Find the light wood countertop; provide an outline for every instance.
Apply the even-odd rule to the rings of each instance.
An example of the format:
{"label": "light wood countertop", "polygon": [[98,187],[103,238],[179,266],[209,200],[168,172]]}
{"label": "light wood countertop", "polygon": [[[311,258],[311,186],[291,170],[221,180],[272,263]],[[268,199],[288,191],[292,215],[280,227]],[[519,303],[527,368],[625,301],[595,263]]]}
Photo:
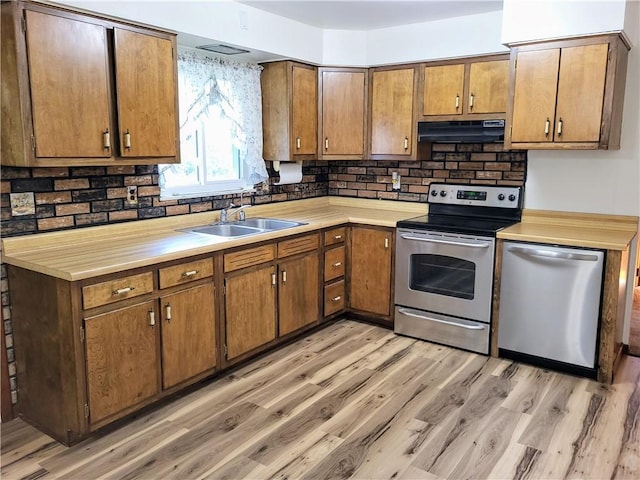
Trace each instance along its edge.
{"label": "light wood countertop", "polygon": [[2,259],[5,263],[70,281],[81,280],[221,250],[284,237],[350,222],[379,226],[394,227],[398,220],[424,215],[427,211],[427,205],[419,203],[334,197],[317,198],[254,206],[245,210],[248,217],[269,217],[304,222],[301,226],[233,239],[175,231],[179,229],[214,223],[219,220],[219,211],[171,217],[8,238],[3,239]]}
{"label": "light wood countertop", "polygon": [[498,232],[497,237],[501,239],[522,241],[538,243],[553,244],[623,251],[627,249],[638,231],[638,216],[628,216],[533,210],[523,210],[522,222]]}

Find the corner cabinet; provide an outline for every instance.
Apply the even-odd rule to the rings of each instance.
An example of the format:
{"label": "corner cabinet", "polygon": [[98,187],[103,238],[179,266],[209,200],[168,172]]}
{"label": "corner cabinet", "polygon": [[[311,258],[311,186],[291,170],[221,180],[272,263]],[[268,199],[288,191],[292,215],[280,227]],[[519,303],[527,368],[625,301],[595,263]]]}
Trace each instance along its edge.
{"label": "corner cabinet", "polygon": [[367,69],[357,68],[335,68],[323,67],[318,70],[318,81],[320,96],[319,103],[320,107],[319,116],[320,129],[319,136],[319,159],[326,160],[354,160],[363,159],[365,155],[366,117],[367,93]]}
{"label": "corner cabinet", "polygon": [[506,114],[509,73],[509,55],[505,54],[470,58],[463,61],[455,60],[425,63],[422,68],[421,109],[422,120],[455,120],[480,118],[475,115],[481,115],[481,119],[504,119]]}
{"label": "corner cabinet", "polygon": [[263,133],[263,156],[265,160],[277,161],[282,160],[312,160],[317,158],[318,150],[318,106],[317,67],[289,61],[264,63],[261,77]]}
{"label": "corner cabinet", "polygon": [[391,292],[393,268],[393,242],[394,238],[393,229],[358,226],[351,227],[350,242],[349,307],[356,313],[372,314],[376,316],[376,320],[389,325],[393,323],[391,315],[393,296]]}
{"label": "corner cabinet", "polygon": [[105,19],[64,9],[18,1],[2,3],[2,117],[12,119],[2,124],[2,164],[14,166],[52,166],[175,163],[179,162],[176,38],[174,34]]}
{"label": "corner cabinet", "polygon": [[397,68],[381,67],[369,70],[370,111],[369,116],[369,151],[371,159],[398,159],[411,160],[416,158],[416,140],[417,120],[414,115],[414,102],[418,76],[417,67]]}
{"label": "corner cabinet", "polygon": [[619,35],[601,35],[560,41],[518,45],[513,47],[511,53],[511,73],[510,94],[511,102],[508,109],[505,148],[522,149],[618,149],[620,145],[623,97],[627,65],[628,47]]}

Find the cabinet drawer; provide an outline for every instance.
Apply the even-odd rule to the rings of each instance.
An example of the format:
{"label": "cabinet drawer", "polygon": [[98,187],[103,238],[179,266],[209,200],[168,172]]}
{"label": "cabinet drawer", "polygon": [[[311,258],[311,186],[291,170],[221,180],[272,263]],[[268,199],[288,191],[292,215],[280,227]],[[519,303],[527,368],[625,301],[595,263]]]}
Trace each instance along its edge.
{"label": "cabinet drawer", "polygon": [[284,241],[278,243],[278,257],[281,258],[313,250],[319,248],[319,238],[318,234],[315,234]]}
{"label": "cabinet drawer", "polygon": [[342,280],[333,284],[325,286],[324,291],[324,315],[325,317],[337,312],[344,310],[345,306],[345,284],[344,280]]}
{"label": "cabinet drawer", "polygon": [[209,277],[213,275],[213,258],[209,258],[181,264],[169,267],[163,268],[159,270],[159,287],[162,289],[186,283],[203,278]]}
{"label": "cabinet drawer", "polygon": [[326,251],[324,257],[324,280],[325,282],[345,275],[345,247],[341,246],[336,248]]}
{"label": "cabinet drawer", "polygon": [[237,252],[229,253],[224,255],[224,271],[228,272],[256,265],[276,259],[275,258],[275,245],[273,244],[242,250]]}
{"label": "cabinet drawer", "polygon": [[146,294],[153,291],[153,275],[151,271],[146,273],[138,274],[88,286],[82,288],[83,302],[84,309],[88,309],[99,306]]}
{"label": "cabinet drawer", "polygon": [[334,229],[324,232],[324,245],[327,246],[335,244],[344,242],[346,239],[346,227],[342,227]]}

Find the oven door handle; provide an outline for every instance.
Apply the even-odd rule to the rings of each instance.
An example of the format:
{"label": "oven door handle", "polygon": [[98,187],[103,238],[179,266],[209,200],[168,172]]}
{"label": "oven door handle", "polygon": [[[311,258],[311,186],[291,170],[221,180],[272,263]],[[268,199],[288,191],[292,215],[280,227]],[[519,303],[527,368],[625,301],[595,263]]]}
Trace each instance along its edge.
{"label": "oven door handle", "polygon": [[462,328],[470,330],[484,330],[486,326],[482,325],[466,325],[451,321],[447,321],[425,316],[419,315],[411,312],[403,308],[399,308],[398,312],[405,315],[435,322],[453,326]]}
{"label": "oven door handle", "polygon": [[490,243],[478,243],[478,244],[462,242],[457,242],[441,240],[420,237],[410,236],[412,235],[400,234],[401,238],[408,240],[414,240],[418,241],[434,243],[450,245],[466,247],[475,248],[486,248],[490,247]]}

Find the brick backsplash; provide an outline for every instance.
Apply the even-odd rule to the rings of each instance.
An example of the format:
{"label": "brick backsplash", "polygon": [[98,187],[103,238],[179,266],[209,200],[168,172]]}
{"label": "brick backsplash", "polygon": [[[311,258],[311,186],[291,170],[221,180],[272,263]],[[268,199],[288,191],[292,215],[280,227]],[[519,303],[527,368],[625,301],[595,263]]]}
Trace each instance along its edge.
{"label": "brick backsplash", "polygon": [[[110,167],[77,167],[25,168],[3,167],[0,171],[0,219],[2,236],[13,236],[178,215],[218,210],[225,207],[232,201],[239,202],[239,195],[229,195],[165,201],[160,200],[157,166],[114,166]],[[278,176],[268,161],[269,182],[248,198],[244,198],[244,203],[261,204],[331,195],[420,202],[426,200],[429,182],[437,181],[510,185],[525,185],[527,165],[527,151],[503,152],[501,144],[434,144],[429,160],[407,161],[304,161],[301,183],[275,186]],[[10,299],[6,265],[1,265],[0,279],[5,335],[13,403],[17,402],[17,382],[11,320]],[[9,193],[33,192],[36,208],[34,215],[12,216]],[[130,184],[138,187],[138,204],[133,206],[126,204],[127,188]],[[401,187],[399,191],[392,190],[391,176],[395,170],[401,177]]]}

